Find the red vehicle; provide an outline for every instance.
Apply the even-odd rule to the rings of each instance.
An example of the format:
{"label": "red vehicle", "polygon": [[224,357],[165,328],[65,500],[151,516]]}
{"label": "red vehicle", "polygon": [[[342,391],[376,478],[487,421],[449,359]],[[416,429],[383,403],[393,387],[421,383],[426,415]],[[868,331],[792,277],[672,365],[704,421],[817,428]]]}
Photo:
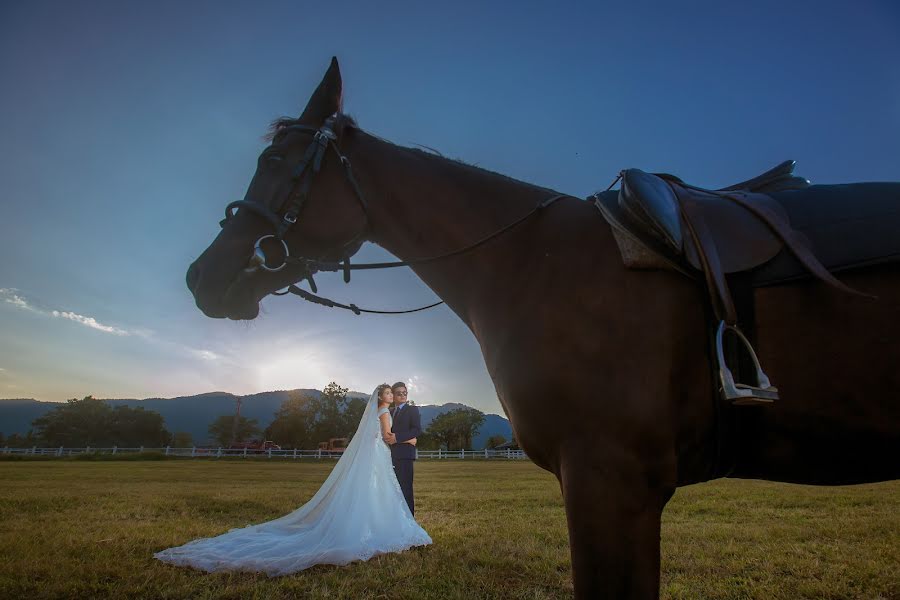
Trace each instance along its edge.
{"label": "red vehicle", "polygon": [[282,448],[273,442],[268,440],[248,440],[250,441],[241,442],[233,444],[229,449],[247,449],[248,451],[260,452],[264,452],[268,450],[279,450]]}
{"label": "red vehicle", "polygon": [[321,453],[336,454],[342,454],[346,449],[349,438],[332,438],[325,442],[320,442],[318,446]]}

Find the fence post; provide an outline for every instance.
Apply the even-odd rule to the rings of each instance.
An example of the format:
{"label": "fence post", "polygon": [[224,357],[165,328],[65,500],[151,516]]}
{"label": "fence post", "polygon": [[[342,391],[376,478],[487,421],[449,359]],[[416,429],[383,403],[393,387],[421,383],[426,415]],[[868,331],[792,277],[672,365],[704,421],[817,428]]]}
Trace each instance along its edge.
{"label": "fence post", "polygon": [[63,448],[64,447],[60,446],[57,452],[57,456],[62,456],[63,452]]}
{"label": "fence post", "polygon": [[168,456],[170,451],[170,446],[166,446],[165,452],[165,456]]}
{"label": "fence post", "polygon": [[243,457],[246,458],[247,454],[247,447],[245,446],[243,450]]}
{"label": "fence post", "polygon": [[267,450],[268,458],[271,459],[272,453],[272,449],[270,448]]}
{"label": "fence post", "polygon": [[296,459],[297,457],[297,450],[296,446],[293,450],[293,458]]}
{"label": "fence post", "polygon": [[85,454],[89,454],[90,452],[90,446],[87,446],[85,449]]}
{"label": "fence post", "polygon": [[442,450],[440,447],[438,450],[438,458],[441,459],[442,457]]}
{"label": "fence post", "polygon": [[115,455],[117,452],[117,445],[114,445],[112,450],[112,454]]}
{"label": "fence post", "polygon": [[221,457],[222,449],[221,447],[218,447],[216,457],[217,455],[217,458]]}
{"label": "fence post", "polygon": [[192,448],[191,457],[195,457],[196,453],[196,448],[194,445]]}

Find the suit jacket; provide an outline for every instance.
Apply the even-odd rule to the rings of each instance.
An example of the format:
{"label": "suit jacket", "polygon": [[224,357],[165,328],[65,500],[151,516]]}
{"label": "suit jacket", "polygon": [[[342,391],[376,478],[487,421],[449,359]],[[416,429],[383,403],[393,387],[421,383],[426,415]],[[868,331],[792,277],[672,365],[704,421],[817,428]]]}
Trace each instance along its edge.
{"label": "suit jacket", "polygon": [[393,421],[391,430],[396,436],[397,443],[390,445],[393,460],[402,459],[410,459],[415,460],[416,456],[416,447],[410,444],[402,443],[418,436],[422,433],[420,415],[418,407],[404,402],[404,406],[397,417],[394,417],[395,409],[391,411]]}

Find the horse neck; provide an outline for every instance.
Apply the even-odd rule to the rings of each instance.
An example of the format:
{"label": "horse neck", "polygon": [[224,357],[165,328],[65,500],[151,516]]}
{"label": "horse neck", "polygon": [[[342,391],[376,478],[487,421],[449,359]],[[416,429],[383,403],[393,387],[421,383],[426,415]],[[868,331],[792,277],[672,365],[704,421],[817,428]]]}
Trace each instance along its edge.
{"label": "horse neck", "polygon": [[[467,246],[501,229],[526,214],[543,200],[552,195],[552,191],[423,152],[399,147],[359,131],[354,146],[353,164],[359,171],[363,187],[370,202],[371,240],[404,261],[445,254]],[[490,243],[459,256],[411,267],[471,327],[471,296],[462,289],[491,289],[488,284],[500,269],[509,269],[510,233],[505,233]]]}

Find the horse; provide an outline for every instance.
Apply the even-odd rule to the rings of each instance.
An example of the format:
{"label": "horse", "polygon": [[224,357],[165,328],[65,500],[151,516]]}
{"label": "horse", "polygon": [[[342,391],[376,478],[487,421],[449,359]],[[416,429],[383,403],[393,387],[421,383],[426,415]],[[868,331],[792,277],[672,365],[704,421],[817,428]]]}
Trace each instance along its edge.
{"label": "horse", "polygon": [[708,336],[709,300],[698,283],[668,269],[637,271],[624,267],[610,227],[592,203],[414,148],[400,147],[363,131],[342,109],[342,78],[335,58],[298,118],[277,120],[243,201],[230,204],[220,233],[187,271],[186,281],[198,308],[210,318],[255,319],[261,298],[312,276],[317,265],[346,264],[364,242],[375,243],[407,263],[465,324],[479,342],[487,370],[518,442],[533,462],[557,476],[566,512],[576,598],[653,598],[659,596],[661,513],[677,487],[725,476],[820,485],[840,485],[896,479],[900,473],[896,452],[900,438],[900,318],[900,270],[894,262],[844,272],[842,281],[879,299],[843,294],[809,279],[755,289],[757,352],[782,394],[771,406],[726,407],[716,394]]}

